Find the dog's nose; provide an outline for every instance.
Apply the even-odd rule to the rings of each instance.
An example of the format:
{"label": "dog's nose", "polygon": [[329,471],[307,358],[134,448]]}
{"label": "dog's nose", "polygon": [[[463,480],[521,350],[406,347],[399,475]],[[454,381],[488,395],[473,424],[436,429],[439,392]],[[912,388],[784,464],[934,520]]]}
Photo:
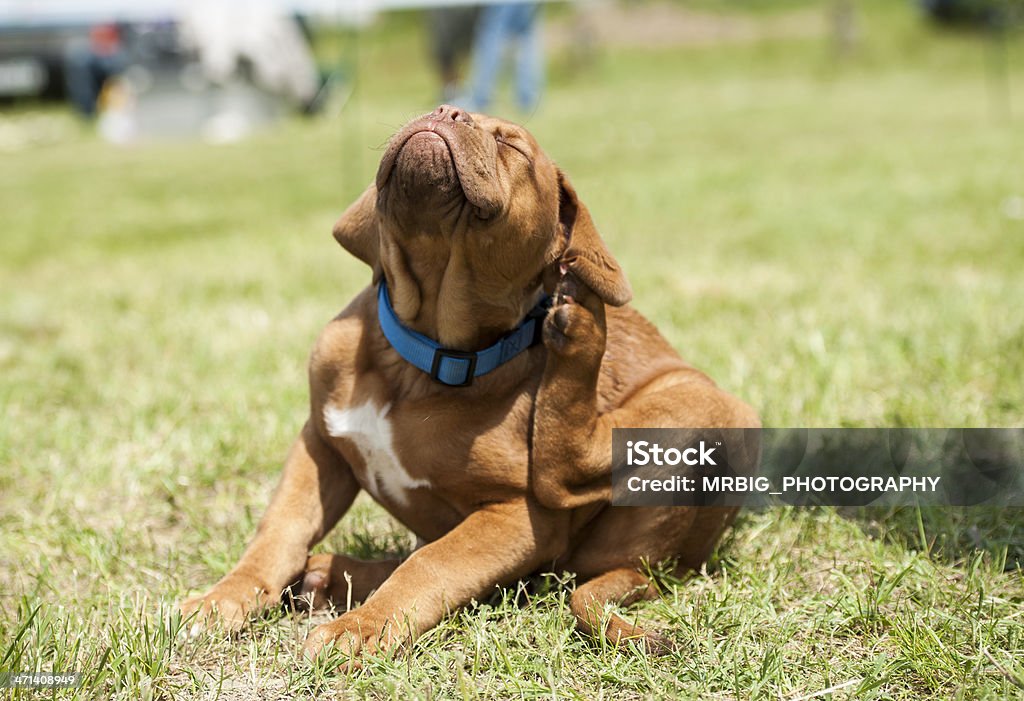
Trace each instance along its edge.
{"label": "dog's nose", "polygon": [[439,121],[449,121],[461,122],[469,125],[473,125],[473,121],[471,115],[466,111],[460,108],[450,105],[445,104],[438,107],[434,112],[432,116]]}

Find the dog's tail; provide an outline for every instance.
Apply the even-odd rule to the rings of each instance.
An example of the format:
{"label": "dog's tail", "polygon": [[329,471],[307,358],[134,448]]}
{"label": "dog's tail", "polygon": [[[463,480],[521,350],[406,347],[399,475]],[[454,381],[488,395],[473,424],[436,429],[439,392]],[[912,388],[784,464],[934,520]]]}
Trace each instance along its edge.
{"label": "dog's tail", "polygon": [[652,600],[659,596],[658,591],[647,576],[634,569],[620,567],[592,579],[577,587],[570,599],[570,608],[577,620],[578,628],[596,637],[602,634],[612,645],[618,645],[634,639],[651,654],[666,654],[674,648],[672,642],[664,636],[646,631],[635,624],[628,622],[615,613],[605,613],[606,606],[610,603],[626,606],[642,600]]}

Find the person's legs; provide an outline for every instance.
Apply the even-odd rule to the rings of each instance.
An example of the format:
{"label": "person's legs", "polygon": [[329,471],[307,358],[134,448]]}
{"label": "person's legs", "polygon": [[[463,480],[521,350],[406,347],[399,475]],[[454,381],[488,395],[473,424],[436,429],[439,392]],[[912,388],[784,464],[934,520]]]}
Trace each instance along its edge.
{"label": "person's legs", "polygon": [[477,29],[474,47],[471,86],[471,93],[466,107],[475,111],[485,110],[490,103],[501,66],[503,53],[508,35],[509,21],[515,10],[515,5],[490,5],[482,10]]}
{"label": "person's legs", "polygon": [[519,108],[526,112],[532,111],[538,105],[543,83],[543,57],[542,42],[537,19],[540,9],[538,5],[524,3],[515,7],[516,13],[514,25],[518,41],[516,63],[516,95]]}
{"label": "person's legs", "polygon": [[64,58],[65,81],[69,97],[74,106],[84,117],[91,118],[96,115],[98,100],[105,82],[109,79],[122,73],[127,66],[127,58],[124,52],[116,52],[104,55],[96,54],[87,42],[74,42],[67,48]]}
{"label": "person's legs", "polygon": [[442,87],[441,92],[443,102],[448,102],[453,94],[457,80],[456,59],[456,48],[453,38],[453,8],[434,8],[429,11],[429,18],[431,39],[434,58],[438,69]]}
{"label": "person's legs", "polygon": [[66,86],[69,98],[80,114],[88,118],[94,117],[100,87],[100,83],[93,66],[93,54],[87,42],[71,44],[66,51],[64,59],[64,67]]}

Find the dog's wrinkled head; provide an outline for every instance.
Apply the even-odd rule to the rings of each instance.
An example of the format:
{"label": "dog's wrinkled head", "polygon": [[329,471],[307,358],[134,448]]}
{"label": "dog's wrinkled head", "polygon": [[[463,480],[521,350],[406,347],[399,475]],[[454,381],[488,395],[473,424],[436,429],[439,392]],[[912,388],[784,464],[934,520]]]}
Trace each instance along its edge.
{"label": "dog's wrinkled head", "polygon": [[600,239],[588,213],[563,173],[549,160],[526,129],[509,122],[445,105],[409,123],[392,137],[380,164],[375,182],[344,213],[334,228],[334,236],[342,246],[373,268],[375,277],[385,275],[396,312],[405,323],[450,348],[481,348],[517,324],[538,298],[543,286],[550,292],[563,265],[611,305],[623,305],[632,295],[625,276]]}

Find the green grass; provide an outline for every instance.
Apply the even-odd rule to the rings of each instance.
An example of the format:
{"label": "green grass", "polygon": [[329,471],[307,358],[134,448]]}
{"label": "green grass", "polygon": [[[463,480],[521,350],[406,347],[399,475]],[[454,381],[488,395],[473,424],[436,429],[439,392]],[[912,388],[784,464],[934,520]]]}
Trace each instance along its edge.
{"label": "green grass", "polygon": [[[415,18],[398,16],[359,39],[357,92],[338,117],[288,124],[238,145],[213,148],[189,143],[114,149],[56,115],[23,111],[0,118],[27,130],[45,118],[47,137],[0,157],[0,670],[82,671],[88,677],[79,697],[270,699],[307,695],[384,698],[793,698],[837,687],[830,698],[1021,698],[1024,681],[1024,529],[1020,512],[778,510],[744,515],[721,550],[718,571],[681,582],[662,577],[666,597],[630,611],[679,642],[679,653],[660,659],[594,644],[574,631],[565,601],[571,584],[558,572],[456,614],[394,659],[370,659],[363,670],[348,675],[300,661],[301,639],[316,619],[272,613],[236,640],[215,634],[188,642],[178,637],[173,603],[216,580],[238,558],[270,494],[287,447],[305,417],[305,357],[319,329],[370,279],[367,269],[334,245],[331,222],[370,179],[388,133],[432,103],[432,84]],[[585,69],[554,55],[548,97],[527,125],[568,173],[632,280],[636,301],[689,360],[754,405],[772,426],[1019,426],[1024,424],[1024,222],[1014,216],[1024,198],[1024,54],[1019,35],[1007,49],[1015,113],[1004,114],[989,69],[995,54],[982,35],[932,32],[904,3],[861,2],[861,44],[849,59],[836,61],[824,36],[700,48],[609,48]],[[410,535],[364,498],[321,548],[372,556],[411,548]],[[41,692],[10,692],[15,699],[49,698]],[[339,43],[325,55],[352,54]]]}

